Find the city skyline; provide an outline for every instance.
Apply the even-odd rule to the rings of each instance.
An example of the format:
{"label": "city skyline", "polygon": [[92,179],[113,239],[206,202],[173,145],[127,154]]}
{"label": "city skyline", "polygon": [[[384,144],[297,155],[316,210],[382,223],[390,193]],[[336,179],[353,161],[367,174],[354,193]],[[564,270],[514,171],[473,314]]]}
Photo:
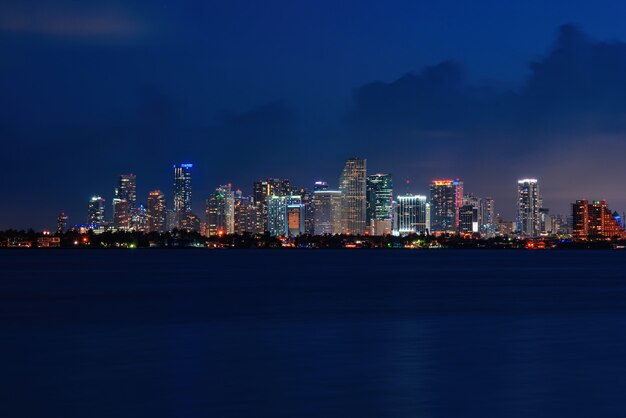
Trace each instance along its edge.
{"label": "city skyline", "polygon": [[[169,186],[169,175],[163,168],[173,162],[193,161],[196,165],[194,191],[205,200],[217,185],[231,183],[247,190],[250,180],[259,176],[289,179],[303,186],[337,171],[349,155],[367,156],[369,173],[392,173],[397,185],[409,177],[413,185],[424,185],[436,178],[462,178],[476,194],[506,203],[515,196],[506,182],[530,176],[541,179],[547,205],[553,212],[566,212],[573,198],[605,199],[617,208],[626,208],[621,157],[626,154],[626,82],[626,31],[616,18],[626,5],[615,1],[600,2],[608,7],[556,2],[507,7],[491,0],[480,6],[451,7],[401,0],[382,5],[320,2],[313,5],[276,2],[248,9],[226,4],[175,4],[167,14],[144,3],[124,4],[111,11],[107,2],[98,0],[81,5],[65,0],[53,6],[41,0],[29,0],[30,7],[11,2],[0,5],[0,51],[11,59],[0,65],[0,139],[2,143],[0,162],[11,178],[0,186],[0,228],[48,227],[48,213],[65,210],[74,220],[82,207],[76,197],[103,193],[109,210],[115,197],[110,192],[112,178],[120,173],[136,173],[141,194]],[[502,205],[498,210],[508,219],[516,217],[516,206]],[[94,32],[87,30],[94,22],[107,23]],[[411,193],[428,195],[430,191],[416,186]],[[500,19],[491,19],[484,9],[496,11]],[[194,209],[201,213],[202,200],[195,200]]]}
{"label": "city skyline", "polygon": [[[79,231],[92,230],[97,233],[108,231],[169,232],[176,229],[197,232],[206,237],[248,233],[259,234],[267,232],[272,236],[322,235],[328,234],[367,235],[447,234],[474,235],[488,238],[496,236],[530,238],[551,236],[596,237],[610,237],[623,234],[625,216],[614,208],[611,212],[605,200],[593,200],[584,216],[578,206],[587,208],[587,199],[572,201],[566,213],[556,213],[545,206],[537,178],[517,179],[516,217],[511,221],[497,212],[493,196],[479,196],[467,189],[460,178],[431,180],[429,196],[412,193],[409,179],[405,180],[404,191],[394,188],[393,174],[367,174],[367,159],[353,157],[347,159],[338,180],[339,190],[332,190],[330,181],[318,180],[311,187],[299,187],[287,179],[268,178],[253,181],[250,195],[229,183],[216,186],[213,192],[206,198],[203,213],[192,210],[194,163],[173,164],[171,207],[167,202],[166,194],[157,189],[149,192],[146,206],[137,197],[137,176],[133,174],[119,174],[110,212],[106,212],[106,199],[99,195],[92,196],[87,204],[86,223],[70,223],[64,210],[56,216],[57,231],[62,232],[70,228]],[[604,206],[598,219],[586,215],[601,202]]]}

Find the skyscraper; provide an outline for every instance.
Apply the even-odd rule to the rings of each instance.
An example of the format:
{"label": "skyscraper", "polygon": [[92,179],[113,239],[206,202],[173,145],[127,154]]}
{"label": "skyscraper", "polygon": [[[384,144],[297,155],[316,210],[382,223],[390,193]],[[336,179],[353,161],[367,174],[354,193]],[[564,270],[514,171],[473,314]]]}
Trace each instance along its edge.
{"label": "skyscraper", "polygon": [[137,208],[136,195],[136,174],[122,174],[119,178],[118,186],[115,190],[115,198],[125,200],[128,202],[128,206],[131,213]]}
{"label": "skyscraper", "polygon": [[97,195],[90,198],[88,209],[88,223],[93,229],[97,229],[101,227],[105,224],[105,218],[104,214],[105,208],[105,199]]}
{"label": "skyscraper", "polygon": [[366,225],[366,159],[352,158],[347,160],[341,175],[339,183],[339,188],[342,193],[342,232],[346,234],[361,235],[365,233]]}
{"label": "skyscraper", "polygon": [[404,235],[412,233],[417,233],[422,234],[426,233],[427,228],[426,221],[426,207],[427,201],[426,196],[407,194],[397,196],[397,231],[400,235]]}
{"label": "skyscraper", "polygon": [[64,211],[61,211],[58,216],[57,219],[57,232],[62,233],[66,231],[67,230],[67,226],[68,218]]}
{"label": "skyscraper", "polygon": [[453,233],[458,231],[459,223],[459,210],[463,202],[463,183],[459,180],[442,179],[444,180],[433,180],[430,187],[430,219],[432,232],[438,232]]}
{"label": "skyscraper", "polygon": [[263,220],[263,231],[269,231],[267,222],[268,218],[267,210],[268,198],[272,196],[287,196],[292,194],[292,188],[289,179],[276,179],[270,178],[266,180],[260,180],[253,183],[253,193],[254,201]]}
{"label": "skyscraper", "polygon": [[624,237],[624,230],[621,226],[613,213],[607,206],[604,200],[597,200],[590,203],[586,200],[577,200],[572,206],[573,234],[574,238],[582,239],[593,238],[605,238]]}
{"label": "skyscraper", "polygon": [[166,231],[166,215],[167,211],[166,204],[166,200],[164,194],[159,190],[154,190],[149,193],[148,198],[148,206],[147,210],[148,224],[148,231],[162,233]]}
{"label": "skyscraper", "polygon": [[314,235],[337,234],[341,233],[341,223],[342,195],[341,191],[334,190],[325,189],[314,191],[313,201],[314,215]]}
{"label": "skyscraper", "polygon": [[113,225],[116,230],[130,230],[130,218],[129,203],[124,199],[114,198],[112,204],[113,202]]}
{"label": "skyscraper", "polygon": [[376,226],[382,222],[388,222],[391,228],[393,191],[393,183],[391,174],[375,174],[367,176],[366,187],[366,199],[367,203],[366,208],[367,213],[366,218],[367,224],[375,235],[380,235],[382,231],[376,231]]}
{"label": "skyscraper", "polygon": [[480,217],[479,212],[479,206],[471,203],[467,203],[461,207],[459,211],[459,232],[463,234],[470,234],[479,232],[479,221]]}
{"label": "skyscraper", "polygon": [[528,237],[535,237],[539,235],[540,229],[540,222],[539,215],[540,201],[538,183],[537,179],[522,179],[518,181],[517,222],[517,232],[523,236]]}
{"label": "skyscraper", "polygon": [[234,194],[231,189],[231,184],[217,187],[214,193],[206,200],[206,231],[208,236],[225,235],[234,233]]}
{"label": "skyscraper", "polygon": [[185,163],[187,164],[173,165],[173,201],[174,205],[173,209],[177,219],[176,223],[180,228],[184,222],[186,224],[185,218],[192,214],[192,172],[193,164]]}
{"label": "skyscraper", "polygon": [[259,208],[254,203],[252,196],[243,196],[241,191],[237,190],[235,193],[234,202],[234,231],[236,234],[251,233],[259,233],[263,232],[263,222],[259,215]]}

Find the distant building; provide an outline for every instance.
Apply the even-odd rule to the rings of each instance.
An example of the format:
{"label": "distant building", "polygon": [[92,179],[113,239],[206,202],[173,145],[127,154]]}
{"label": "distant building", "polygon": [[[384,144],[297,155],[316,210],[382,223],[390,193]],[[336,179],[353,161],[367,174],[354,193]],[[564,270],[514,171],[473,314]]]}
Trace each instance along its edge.
{"label": "distant building", "polygon": [[230,184],[219,186],[206,202],[206,233],[208,236],[225,235],[234,233],[234,210],[235,206],[234,195]]}
{"label": "distant building", "polygon": [[426,196],[407,194],[397,196],[397,232],[401,235],[406,235],[412,233],[425,234],[427,230],[426,220],[427,202]]}
{"label": "distant building", "polygon": [[136,174],[122,174],[119,178],[118,186],[115,190],[115,198],[128,201],[128,207],[130,212],[134,211],[137,207],[136,188]]}
{"label": "distant building", "polygon": [[518,181],[517,222],[517,232],[523,236],[528,237],[537,237],[541,231],[539,215],[539,210],[541,206],[541,200],[539,196],[538,180],[534,179],[523,179]]}
{"label": "distant building", "polygon": [[102,227],[105,223],[105,199],[97,195],[90,198],[88,209],[88,219],[87,223],[95,229]]}
{"label": "distant building", "polygon": [[[391,228],[393,192],[393,182],[391,174],[376,174],[367,176],[366,187],[366,216],[367,226],[371,229],[373,234],[378,235],[383,235],[384,231],[383,224]],[[379,231],[374,227],[379,226]],[[383,221],[382,223],[375,221]]]}
{"label": "distant building", "polygon": [[328,183],[324,181],[316,181],[314,184],[314,191],[321,191],[328,190],[329,188]]}
{"label": "distant building", "polygon": [[326,189],[314,191],[313,203],[314,211],[314,235],[337,234],[341,233],[341,223],[342,195],[341,191],[337,190],[330,190]]}
{"label": "distant building", "polygon": [[263,232],[263,222],[260,216],[259,207],[255,204],[252,196],[243,196],[241,190],[236,190],[234,198],[234,232],[237,234],[250,233],[254,234]]}
{"label": "distant building", "polygon": [[442,179],[440,180],[433,180],[430,187],[430,219],[432,232],[453,233],[458,231],[459,227],[459,210],[463,203],[463,183],[459,180]]}
{"label": "distant building", "polygon": [[463,234],[470,234],[479,232],[479,207],[473,204],[468,203],[464,205],[460,208],[459,217],[459,232]]}
{"label": "distant building", "polygon": [[[185,163],[186,164],[174,165],[173,168],[173,209],[176,214],[177,222],[177,227],[181,228],[187,219],[192,213],[192,172],[193,164]],[[186,222],[188,228],[189,222]]]}
{"label": "distant building", "polygon": [[579,239],[590,239],[624,237],[624,230],[620,225],[618,221],[613,214],[608,208],[604,200],[597,200],[590,203],[586,200],[577,200],[572,206],[573,237]]}
{"label": "distant building", "polygon": [[149,232],[155,232],[162,233],[166,231],[167,229],[166,219],[167,211],[165,195],[159,190],[154,190],[149,193],[148,198],[147,216],[148,224],[147,228]]}
{"label": "distant building", "polygon": [[267,218],[268,220],[267,207],[269,197],[274,196],[288,196],[292,194],[292,188],[289,179],[278,179],[270,178],[266,180],[260,180],[253,183],[253,195],[254,201],[258,208],[261,217],[263,221],[263,231],[268,231]]}
{"label": "distant building", "polygon": [[124,199],[114,198],[112,204],[113,202],[113,225],[116,230],[121,231],[130,229],[130,219],[129,202]]}
{"label": "distant building", "polygon": [[339,183],[339,188],[342,193],[342,232],[347,234],[360,235],[365,234],[366,224],[366,159],[352,158],[346,161]]}
{"label": "distant building", "polygon": [[62,211],[63,212],[60,212],[57,218],[57,232],[62,233],[66,231],[68,226],[68,218],[66,214]]}

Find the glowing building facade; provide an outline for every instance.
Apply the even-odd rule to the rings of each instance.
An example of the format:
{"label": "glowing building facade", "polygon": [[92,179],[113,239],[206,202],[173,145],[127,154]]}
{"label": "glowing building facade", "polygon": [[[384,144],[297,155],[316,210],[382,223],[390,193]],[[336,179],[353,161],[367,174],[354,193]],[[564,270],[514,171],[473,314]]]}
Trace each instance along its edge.
{"label": "glowing building facade", "polygon": [[159,190],[155,190],[150,192],[148,196],[147,219],[147,228],[148,232],[164,233],[167,229],[166,218],[167,214],[166,199],[164,194]]}
{"label": "glowing building facade", "polygon": [[524,237],[537,237],[541,231],[540,224],[539,210],[541,206],[541,200],[539,194],[538,180],[534,179],[522,179],[518,181],[517,218],[517,232]]}
{"label": "glowing building facade", "polygon": [[339,183],[339,188],[342,193],[342,232],[346,234],[361,235],[365,233],[366,227],[366,218],[367,214],[366,207],[366,159],[352,158],[346,161]]}
{"label": "glowing building facade", "polygon": [[454,233],[458,231],[459,227],[459,219],[460,209],[463,204],[463,183],[459,180],[444,179],[440,180],[433,180],[430,187],[430,220],[432,232],[449,233]]}
{"label": "glowing building facade", "polygon": [[427,200],[426,196],[408,194],[396,196],[397,208],[397,212],[396,216],[397,220],[397,232],[401,235],[406,235],[412,233],[425,234],[427,231],[427,218],[426,214],[427,208]]}
{"label": "glowing building facade", "polygon": [[314,191],[313,201],[314,217],[314,235],[337,234],[341,233],[342,224],[341,220],[342,200],[342,195],[341,191],[335,190],[330,190],[326,189]]}

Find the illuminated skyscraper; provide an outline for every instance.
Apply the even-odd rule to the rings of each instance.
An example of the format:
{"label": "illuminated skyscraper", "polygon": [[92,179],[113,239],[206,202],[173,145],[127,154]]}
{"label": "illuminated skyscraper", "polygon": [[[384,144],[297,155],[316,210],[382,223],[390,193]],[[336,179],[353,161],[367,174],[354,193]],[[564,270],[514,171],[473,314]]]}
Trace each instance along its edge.
{"label": "illuminated skyscraper", "polygon": [[540,201],[538,183],[537,179],[523,179],[518,181],[517,222],[517,232],[523,236],[528,237],[535,237],[539,235],[540,229],[540,225],[539,210],[541,206]]}
{"label": "illuminated skyscraper", "polygon": [[122,174],[119,178],[118,186],[115,190],[115,198],[127,201],[129,209],[131,213],[137,208],[136,193],[136,174]]}
{"label": "illuminated skyscraper", "polygon": [[191,171],[194,164],[188,164],[173,165],[173,199],[174,205],[173,209],[177,218],[176,224],[181,228],[183,223],[188,224],[190,223],[184,220],[192,213],[192,178]]}
{"label": "illuminated skyscraper", "polygon": [[327,182],[323,181],[316,181],[314,185],[314,191],[321,191],[328,190],[329,187]]}
{"label": "illuminated skyscraper", "polygon": [[267,201],[267,218],[268,232],[274,236],[285,236],[289,235],[293,236],[302,234],[304,230],[304,208],[301,201],[301,197],[296,195],[290,196],[270,196]]}
{"label": "illuminated skyscraper", "polygon": [[147,219],[148,217],[148,231],[161,233],[165,232],[167,227],[166,222],[166,215],[167,211],[166,204],[166,200],[164,194],[159,190],[154,190],[149,193],[148,198]]}
{"label": "illuminated skyscraper", "polygon": [[624,230],[621,226],[613,213],[607,206],[605,200],[595,201],[590,203],[586,200],[577,200],[572,206],[573,234],[574,238],[582,239],[593,238],[591,239],[605,238],[624,237]]}
{"label": "illuminated skyscraper", "polygon": [[57,218],[57,232],[62,233],[66,231],[67,229],[68,218],[66,214],[62,211],[63,212],[60,212]]}
{"label": "illuminated skyscraper", "polygon": [[459,180],[442,179],[444,180],[433,180],[430,189],[430,219],[432,232],[440,232],[453,233],[458,231],[459,223],[459,210],[463,203],[463,183]]}
{"label": "illuminated skyscraper", "polygon": [[347,234],[360,235],[365,234],[366,224],[366,159],[352,158],[346,161],[339,183],[339,188],[342,193],[342,232]]}
{"label": "illuminated skyscraper", "polygon": [[313,201],[314,213],[314,235],[337,234],[341,233],[341,223],[342,195],[341,191],[335,190],[330,190],[326,189],[314,191]]}
{"label": "illuminated skyscraper", "polygon": [[404,235],[412,233],[425,234],[427,229],[426,220],[427,201],[426,196],[408,194],[397,196],[397,231],[400,235]]}
{"label": "illuminated skyscraper", "polygon": [[96,195],[91,198],[89,202],[88,209],[88,223],[93,229],[97,229],[101,227],[105,224],[105,218],[104,214],[105,208],[105,200],[101,197]]}
{"label": "illuminated skyscraper", "polygon": [[112,204],[113,202],[113,225],[116,230],[130,230],[130,218],[129,203],[124,199],[114,198]]}
{"label": "illuminated skyscraper", "polygon": [[234,231],[236,234],[251,233],[263,233],[263,222],[259,215],[259,208],[254,203],[252,196],[243,196],[241,190],[236,190],[234,198]]}
{"label": "illuminated skyscraper", "polygon": [[223,185],[218,187],[212,195],[206,200],[206,232],[208,236],[225,235],[234,233],[234,194],[231,189],[231,185]]}
{"label": "illuminated skyscraper", "polygon": [[367,214],[366,218],[368,226],[373,227],[377,221],[391,221],[392,217],[393,183],[391,174],[375,174],[367,176],[366,187],[366,199],[367,203],[366,210]]}
{"label": "illuminated skyscraper", "polygon": [[469,203],[467,203],[461,207],[459,211],[459,232],[463,234],[470,234],[479,232],[479,206]]}
{"label": "illuminated skyscraper", "polygon": [[268,198],[272,196],[287,196],[292,194],[292,188],[289,179],[278,179],[268,178],[270,179],[256,181],[253,185],[253,193],[254,201],[257,206],[263,221],[263,231],[269,231],[267,222],[268,218],[267,208]]}

